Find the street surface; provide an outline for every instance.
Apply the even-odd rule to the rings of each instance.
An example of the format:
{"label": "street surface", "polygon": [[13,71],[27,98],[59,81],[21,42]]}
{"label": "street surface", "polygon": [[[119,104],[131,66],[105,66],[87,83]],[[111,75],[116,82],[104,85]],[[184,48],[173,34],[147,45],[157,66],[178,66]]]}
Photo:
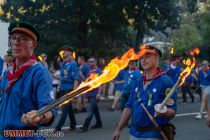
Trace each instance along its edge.
{"label": "street surface", "polygon": [[[172,123],[176,126],[176,135],[175,139],[178,140],[210,140],[210,128],[207,127],[206,123],[206,119],[196,120],[195,118],[195,114],[199,111],[200,103],[199,98],[197,95],[194,103],[182,104],[182,100],[180,96],[180,94],[177,103],[178,106],[177,111],[177,116],[173,119]],[[69,124],[69,118],[67,118],[63,131],[65,132],[64,137],[58,138],[47,138],[47,140],[59,139],[64,140],[111,140],[112,136],[113,133],[115,129],[120,116],[120,112],[119,110],[115,111],[110,111],[107,109],[110,105],[112,103],[111,100],[107,101],[100,101],[99,106],[103,123],[103,128],[101,129],[95,129],[97,130],[90,129],[86,132],[81,132],[79,128],[72,132],[68,132]],[[84,113],[77,113],[76,116],[77,123],[77,127],[81,126],[84,120],[86,114]],[[129,129],[125,128],[122,133],[120,140],[128,140],[129,138]],[[59,119],[60,115],[61,114],[59,114],[52,126],[45,129],[53,130]],[[95,121],[95,117],[93,119],[90,126],[94,125]],[[188,102],[190,102],[189,96],[188,98]]]}

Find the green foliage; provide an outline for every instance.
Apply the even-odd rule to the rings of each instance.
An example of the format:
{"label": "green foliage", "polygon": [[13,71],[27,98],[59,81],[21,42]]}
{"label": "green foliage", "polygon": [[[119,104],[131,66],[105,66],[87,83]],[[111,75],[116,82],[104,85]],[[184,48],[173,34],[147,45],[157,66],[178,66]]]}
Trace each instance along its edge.
{"label": "green foliage", "polygon": [[173,31],[173,46],[175,49],[175,54],[179,53],[179,55],[184,55],[186,51],[192,48],[194,48],[200,46],[202,43],[202,38],[200,34],[199,35],[199,30],[197,28],[196,24],[193,22],[191,17],[189,17],[181,24],[180,28]]}
{"label": "green foliage", "polygon": [[76,48],[76,51],[80,54],[89,56],[92,55],[108,58],[112,58],[114,56],[119,55],[129,47],[134,47],[136,40],[136,47],[142,42],[144,34],[148,32],[149,29],[164,31],[166,27],[176,28],[179,24],[179,8],[176,0],[167,0],[169,1],[157,0],[154,1],[146,0],[141,1],[137,0],[56,0],[10,0],[1,5],[0,14],[0,19],[5,22],[20,21],[28,22],[34,25],[41,33],[41,38],[37,52],[39,54],[43,52],[47,52],[49,56],[54,56],[62,45],[69,44]]}

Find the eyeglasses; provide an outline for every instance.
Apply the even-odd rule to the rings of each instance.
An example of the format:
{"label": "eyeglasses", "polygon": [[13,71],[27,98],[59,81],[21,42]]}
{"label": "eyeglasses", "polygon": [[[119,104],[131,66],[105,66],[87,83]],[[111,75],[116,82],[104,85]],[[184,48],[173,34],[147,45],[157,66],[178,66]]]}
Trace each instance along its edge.
{"label": "eyeglasses", "polygon": [[204,63],[201,65],[205,66],[209,64]]}
{"label": "eyeglasses", "polygon": [[32,39],[28,37],[23,36],[17,37],[13,36],[9,36],[9,42],[12,44],[16,43],[17,40],[19,43],[25,43],[29,41],[32,41]]}
{"label": "eyeglasses", "polygon": [[136,65],[134,64],[136,63],[133,62],[129,63],[129,65]]}

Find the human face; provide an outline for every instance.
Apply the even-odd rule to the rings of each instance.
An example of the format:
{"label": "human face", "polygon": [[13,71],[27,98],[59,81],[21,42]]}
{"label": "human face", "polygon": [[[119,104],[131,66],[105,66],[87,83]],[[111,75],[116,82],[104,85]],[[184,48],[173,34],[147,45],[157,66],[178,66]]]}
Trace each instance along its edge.
{"label": "human face", "polygon": [[203,68],[207,68],[208,66],[208,62],[207,61],[203,61],[202,64]]}
{"label": "human face", "polygon": [[130,62],[129,65],[129,69],[131,70],[135,68],[136,66],[136,62]]}
{"label": "human face", "polygon": [[28,36],[24,34],[20,33],[16,33],[9,36],[9,40],[11,47],[12,51],[12,55],[17,59],[26,59],[32,55],[33,53],[33,51],[36,45],[36,42],[31,38]]}
{"label": "human face", "polygon": [[64,50],[64,54],[63,55],[64,61],[68,61],[69,59],[70,57],[71,59],[71,55],[72,53],[70,51]]}
{"label": "human face", "polygon": [[141,59],[141,63],[142,67],[145,71],[148,70],[155,68],[157,68],[158,60],[159,62],[159,57],[156,55],[150,54],[147,54],[143,55]]}
{"label": "human face", "polygon": [[96,66],[96,60],[92,58],[91,57],[88,61],[89,66],[91,67]]}

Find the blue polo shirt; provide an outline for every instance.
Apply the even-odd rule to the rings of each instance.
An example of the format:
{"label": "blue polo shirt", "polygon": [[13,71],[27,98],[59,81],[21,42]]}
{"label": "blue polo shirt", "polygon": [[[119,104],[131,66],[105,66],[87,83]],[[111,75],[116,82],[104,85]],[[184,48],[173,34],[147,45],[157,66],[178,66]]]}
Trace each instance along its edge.
{"label": "blue polo shirt", "polygon": [[[88,78],[89,76],[90,66],[88,64],[84,64],[84,65],[79,67],[79,71],[81,71],[85,78]],[[83,78],[79,75],[80,82],[84,81],[83,80]]]}
{"label": "blue polo shirt", "polygon": [[172,68],[170,64],[170,70],[167,72],[169,73],[167,73],[174,83],[174,85],[177,81],[179,77],[181,72],[181,69],[177,64],[176,68]]}
{"label": "blue polo shirt", "polygon": [[[87,96],[88,94],[88,97],[96,97],[96,96],[98,93],[99,88],[95,88],[97,89],[94,89],[89,92],[88,92]],[[92,74],[92,73],[100,75],[102,72],[100,68],[98,66],[97,68],[90,70],[90,74]]]}
{"label": "blue polo shirt", "polygon": [[[130,134],[136,137],[141,138],[160,138],[161,136],[159,132],[149,131],[151,132],[141,132],[136,129],[136,126],[141,127],[154,127],[154,126],[150,120],[150,119],[144,110],[141,105],[142,102],[152,116],[154,116],[155,110],[154,111],[154,106],[159,103],[162,103],[166,96],[166,92],[170,90],[173,86],[173,82],[166,74],[162,74],[152,81],[144,90],[143,86],[143,82],[139,82],[137,87],[133,89],[133,94],[130,94],[129,100],[128,101],[125,106],[126,107],[131,109],[132,115],[132,121],[130,129]],[[169,102],[166,104],[167,107],[172,109],[176,111],[176,93],[174,93],[171,98]],[[155,120],[159,125],[160,126],[162,126],[166,124],[170,121],[170,118],[162,116],[160,117],[156,117]],[[151,98],[151,102],[149,105],[149,94]]]}
{"label": "blue polo shirt", "polygon": [[60,75],[60,89],[62,90],[69,91],[67,90],[72,90],[74,87],[74,82],[75,80],[79,81],[78,67],[76,62],[73,59],[72,61],[65,63],[63,63],[60,69],[61,74]]}
{"label": "blue polo shirt", "polygon": [[203,69],[199,70],[198,75],[198,81],[201,85],[205,85],[206,86],[210,85],[210,70],[207,70],[205,73],[201,70]]}
{"label": "blue polo shirt", "polygon": [[134,88],[138,82],[139,83],[141,80],[142,82],[142,75],[138,69],[134,70],[127,70],[125,74],[125,81],[123,87],[123,94],[127,94],[131,93]]}
{"label": "blue polo shirt", "polygon": [[[30,68],[26,69],[22,76],[18,79],[8,93],[5,93],[5,91],[8,86],[8,81],[6,78],[8,74],[9,70],[9,69],[4,73],[2,81],[2,93],[0,97],[0,111],[1,109],[0,118],[0,131],[5,130],[16,130],[25,129],[26,125],[21,122],[21,119],[22,115],[27,113],[33,110],[38,110],[55,101],[51,98],[50,93],[53,92],[52,85],[52,83],[49,72],[45,69],[43,65],[37,62],[32,66]],[[53,115],[53,121],[55,117],[57,112],[56,109],[52,109]]]}
{"label": "blue polo shirt", "polygon": [[[118,74],[116,78],[115,77],[114,81],[123,81],[125,78],[125,70],[121,70]],[[115,87],[114,85],[115,90],[117,90],[122,91],[123,89],[123,85],[125,84],[122,83],[120,84],[115,84]]]}

